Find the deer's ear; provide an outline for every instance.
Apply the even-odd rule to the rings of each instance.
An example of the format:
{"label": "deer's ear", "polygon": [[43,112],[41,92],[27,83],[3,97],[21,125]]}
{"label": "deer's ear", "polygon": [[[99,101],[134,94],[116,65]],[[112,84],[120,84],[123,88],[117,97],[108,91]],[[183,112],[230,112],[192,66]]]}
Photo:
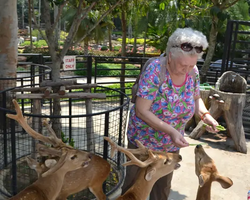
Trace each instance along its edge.
{"label": "deer's ear", "polygon": [[54,159],[49,159],[45,160],[45,165],[47,168],[51,168],[56,165],[57,161]]}
{"label": "deer's ear", "polygon": [[27,162],[29,167],[30,167],[30,168],[35,170],[38,164],[38,162],[34,159],[30,158],[32,157],[27,156],[26,159]]}
{"label": "deer's ear", "polygon": [[226,189],[232,186],[233,185],[233,181],[229,178],[224,176],[218,175],[215,177],[215,181],[219,182],[224,189]]}
{"label": "deer's ear", "polygon": [[148,167],[146,171],[145,180],[150,181],[155,173],[156,173],[156,169],[151,167]]}

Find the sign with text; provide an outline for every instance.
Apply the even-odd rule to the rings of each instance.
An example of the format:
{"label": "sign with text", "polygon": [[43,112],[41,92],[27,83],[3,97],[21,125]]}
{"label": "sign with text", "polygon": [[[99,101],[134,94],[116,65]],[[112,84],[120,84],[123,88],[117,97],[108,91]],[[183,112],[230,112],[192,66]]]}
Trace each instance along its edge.
{"label": "sign with text", "polygon": [[64,63],[63,65],[63,69],[66,70],[75,70],[76,68],[76,57],[74,56],[64,56],[63,63]]}

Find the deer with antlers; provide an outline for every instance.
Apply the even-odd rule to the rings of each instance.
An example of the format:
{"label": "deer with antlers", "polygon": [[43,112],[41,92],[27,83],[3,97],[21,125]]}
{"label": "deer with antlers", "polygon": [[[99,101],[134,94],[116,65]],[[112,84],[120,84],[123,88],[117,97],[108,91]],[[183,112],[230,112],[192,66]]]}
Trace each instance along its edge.
{"label": "deer with antlers", "polygon": [[232,186],[233,184],[232,180],[230,178],[220,175],[216,167],[214,162],[206,153],[201,145],[197,145],[195,149],[195,172],[198,177],[199,181],[199,187],[197,193],[196,200],[210,200],[211,198],[211,186],[213,181],[217,181],[221,184],[222,188],[226,189]]}
{"label": "deer with antlers", "polygon": [[[52,145],[52,148],[42,144],[37,143],[37,149],[40,154],[45,156],[52,155],[56,158],[56,162],[50,162],[54,164],[38,163],[35,160],[29,159],[28,160],[29,165],[34,169],[35,169],[38,175],[38,181],[42,177],[51,172],[55,172],[55,165],[61,164],[61,157],[64,156],[63,152],[75,152],[76,155],[91,155],[91,161],[84,168],[82,167],[75,168],[74,170],[68,170],[69,172],[65,174],[64,179],[57,179],[60,181],[52,181],[50,187],[50,188],[57,187],[57,184],[62,184],[58,193],[56,196],[58,200],[66,200],[69,195],[74,194],[83,190],[89,188],[92,193],[96,196],[97,200],[105,200],[106,196],[103,191],[102,187],[103,183],[109,175],[110,171],[110,164],[104,159],[99,156],[83,151],[74,149],[74,148],[62,142],[62,140],[58,138],[49,124],[45,122],[45,124],[50,134],[49,138],[37,132],[30,127],[27,122],[23,116],[20,108],[15,99],[13,101],[17,115],[13,115],[7,114],[8,117],[17,121],[24,129],[29,135],[38,140],[45,143]],[[49,185],[47,181],[44,185]],[[52,191],[56,192],[54,189]],[[65,158],[69,158],[68,156]],[[51,200],[53,199],[49,198]]]}
{"label": "deer with antlers", "polygon": [[117,150],[127,155],[131,160],[123,164],[125,166],[132,165],[136,165],[141,167],[140,171],[134,185],[127,190],[126,193],[116,199],[117,200],[146,200],[151,191],[154,184],[158,179],[170,173],[174,170],[179,168],[180,166],[179,162],[183,159],[178,153],[168,153],[148,150],[143,144],[136,140],[137,146],[140,148],[134,149],[126,149],[120,146],[115,143],[108,137],[103,138],[108,141],[112,147],[111,152],[111,157],[113,157],[116,150]]}

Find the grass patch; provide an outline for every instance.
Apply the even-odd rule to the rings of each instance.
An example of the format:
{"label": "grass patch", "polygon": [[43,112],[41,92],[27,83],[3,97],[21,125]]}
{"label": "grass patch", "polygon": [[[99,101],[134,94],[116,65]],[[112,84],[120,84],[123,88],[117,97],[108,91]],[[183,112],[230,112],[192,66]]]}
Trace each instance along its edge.
{"label": "grass patch", "polygon": [[[98,64],[97,65],[97,75],[100,76],[120,76],[121,72],[121,64],[114,64],[104,63],[100,63]],[[84,63],[77,63],[76,68],[80,71],[75,71],[75,75],[80,75],[85,76],[87,75],[86,64]],[[131,64],[126,64],[126,69],[129,69],[127,70],[125,70],[125,75],[132,75],[136,76],[139,74],[140,70],[138,67],[138,70],[130,70],[131,69],[135,69],[135,66]],[[92,76],[96,75],[95,74],[95,70],[96,69],[92,68]],[[93,65],[94,67],[94,64]]]}

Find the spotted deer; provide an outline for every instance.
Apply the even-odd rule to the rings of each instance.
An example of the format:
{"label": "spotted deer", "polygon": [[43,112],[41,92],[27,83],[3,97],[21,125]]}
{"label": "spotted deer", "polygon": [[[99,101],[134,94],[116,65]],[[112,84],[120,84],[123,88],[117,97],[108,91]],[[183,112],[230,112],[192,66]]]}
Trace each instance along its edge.
{"label": "spotted deer", "polygon": [[210,200],[211,198],[211,186],[213,181],[217,181],[221,184],[222,188],[226,189],[232,186],[233,182],[230,178],[220,175],[213,160],[208,156],[201,145],[197,145],[194,152],[195,152],[195,172],[198,177],[199,183],[199,185],[197,193],[196,200]]}
{"label": "spotted deer", "polygon": [[[17,115],[12,115],[8,114],[7,116],[17,121],[24,129],[29,135],[38,140],[51,145],[51,147],[41,144],[37,143],[37,149],[40,155],[44,156],[51,155],[55,157],[56,163],[63,154],[61,153],[70,151],[75,152],[80,155],[82,154],[91,155],[91,161],[83,169],[83,167],[72,170],[67,173],[62,181],[62,185],[57,196],[56,200],[66,200],[69,195],[74,194],[88,188],[92,193],[96,196],[97,200],[105,200],[106,196],[103,191],[102,185],[108,176],[110,172],[110,164],[104,159],[99,156],[89,153],[85,151],[77,150],[70,146],[63,143],[61,139],[57,138],[55,133],[48,123],[44,123],[47,128],[50,134],[49,138],[37,132],[30,127],[25,119],[17,102],[14,99],[13,101]],[[36,170],[38,177],[42,177],[51,171],[55,167],[52,167],[55,163],[49,166],[44,163],[39,163],[32,159],[28,159],[28,164],[33,167],[30,167]]]}
{"label": "spotted deer", "polygon": [[136,141],[138,149],[127,149],[119,146],[115,143],[108,137],[103,138],[108,141],[112,147],[111,152],[111,157],[114,157],[114,152],[118,150],[123,153],[130,158],[130,161],[123,164],[124,166],[133,165],[137,165],[141,168],[135,182],[133,186],[128,189],[124,194],[115,200],[146,200],[151,191],[154,184],[158,179],[170,173],[174,170],[179,168],[180,166],[179,162],[183,159],[178,153],[167,153],[155,151],[152,151],[148,149],[141,143],[137,140]]}

